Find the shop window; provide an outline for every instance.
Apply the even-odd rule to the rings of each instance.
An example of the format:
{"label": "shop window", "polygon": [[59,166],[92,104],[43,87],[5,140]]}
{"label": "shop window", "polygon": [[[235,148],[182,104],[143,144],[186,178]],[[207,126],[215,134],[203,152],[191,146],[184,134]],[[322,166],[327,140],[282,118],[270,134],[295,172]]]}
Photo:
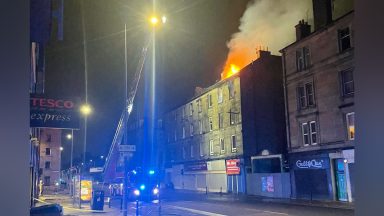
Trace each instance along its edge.
{"label": "shop window", "polygon": [[346,114],[346,121],[347,125],[348,139],[350,140],[354,140],[355,136],[355,113],[353,112]]}
{"label": "shop window", "polygon": [[342,92],[343,96],[352,96],[354,93],[354,83],[353,72],[350,68],[350,70],[346,70],[341,72],[341,78],[342,88]]}
{"label": "shop window", "polygon": [[314,90],[313,83],[311,82],[306,84],[302,86],[299,86],[297,91],[298,95],[298,99],[299,109],[305,109],[311,107],[313,107],[315,104]]}
{"label": "shop window", "polygon": [[350,29],[347,27],[348,28],[340,29],[338,32],[339,47],[339,51],[342,52],[350,48],[351,48],[351,40]]}

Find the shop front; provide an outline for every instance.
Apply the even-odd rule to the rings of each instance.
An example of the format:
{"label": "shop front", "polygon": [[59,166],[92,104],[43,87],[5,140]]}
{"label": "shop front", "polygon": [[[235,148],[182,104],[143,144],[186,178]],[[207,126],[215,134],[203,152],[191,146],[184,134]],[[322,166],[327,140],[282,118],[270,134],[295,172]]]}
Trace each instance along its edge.
{"label": "shop front", "polygon": [[331,171],[330,159],[327,153],[321,154],[307,155],[299,154],[292,154],[290,157],[291,179],[292,185],[292,194],[293,198],[301,199],[320,200],[333,200],[332,172]]}
{"label": "shop front", "polygon": [[230,159],[226,160],[226,172],[227,178],[228,192],[231,193],[245,193],[246,186],[245,183],[245,176],[244,167],[243,170],[241,164],[241,159]]}

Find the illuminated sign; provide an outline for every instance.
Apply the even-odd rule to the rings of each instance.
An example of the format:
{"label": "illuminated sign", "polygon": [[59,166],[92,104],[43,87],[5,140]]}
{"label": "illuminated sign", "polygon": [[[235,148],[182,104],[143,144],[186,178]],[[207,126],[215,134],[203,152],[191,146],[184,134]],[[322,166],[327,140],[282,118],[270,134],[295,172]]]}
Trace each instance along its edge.
{"label": "illuminated sign", "polygon": [[81,180],[81,200],[84,201],[90,201],[92,196],[92,181],[88,180]]}
{"label": "illuminated sign", "polygon": [[47,128],[73,129],[79,129],[79,119],[78,100],[65,98],[56,98],[48,97],[45,95],[30,94],[30,127]]}
{"label": "illuminated sign", "polygon": [[235,175],[240,174],[240,159],[232,159],[230,160],[226,160],[226,171],[227,175]]}
{"label": "illuminated sign", "polygon": [[294,168],[299,169],[325,169],[329,167],[329,160],[328,160],[324,158],[320,158],[322,159],[308,159],[300,160],[302,159],[296,160]]}

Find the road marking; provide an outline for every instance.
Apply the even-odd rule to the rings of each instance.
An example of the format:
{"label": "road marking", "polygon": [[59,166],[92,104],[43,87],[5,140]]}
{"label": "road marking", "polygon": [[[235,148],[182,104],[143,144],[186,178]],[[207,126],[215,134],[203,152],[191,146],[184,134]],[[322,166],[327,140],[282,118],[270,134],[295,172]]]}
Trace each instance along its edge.
{"label": "road marking", "polygon": [[264,211],[262,212],[276,214],[284,215],[288,215],[290,214],[278,212],[270,211]]}
{"label": "road marking", "polygon": [[228,215],[219,214],[205,211],[193,209],[183,207],[168,205],[170,207],[177,209],[188,211],[194,213],[196,213],[209,216],[226,216]]}

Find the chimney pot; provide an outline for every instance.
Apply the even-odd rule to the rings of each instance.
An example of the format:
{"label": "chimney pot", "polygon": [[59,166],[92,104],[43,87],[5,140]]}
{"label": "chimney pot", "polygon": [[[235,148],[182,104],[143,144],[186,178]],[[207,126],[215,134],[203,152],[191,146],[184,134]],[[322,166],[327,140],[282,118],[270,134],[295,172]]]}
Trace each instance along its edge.
{"label": "chimney pot", "polygon": [[306,22],[303,21],[305,20],[301,20],[298,22],[300,23],[295,26],[296,30],[296,41],[300,40],[308,36],[309,34],[310,36],[311,30],[311,26]]}

